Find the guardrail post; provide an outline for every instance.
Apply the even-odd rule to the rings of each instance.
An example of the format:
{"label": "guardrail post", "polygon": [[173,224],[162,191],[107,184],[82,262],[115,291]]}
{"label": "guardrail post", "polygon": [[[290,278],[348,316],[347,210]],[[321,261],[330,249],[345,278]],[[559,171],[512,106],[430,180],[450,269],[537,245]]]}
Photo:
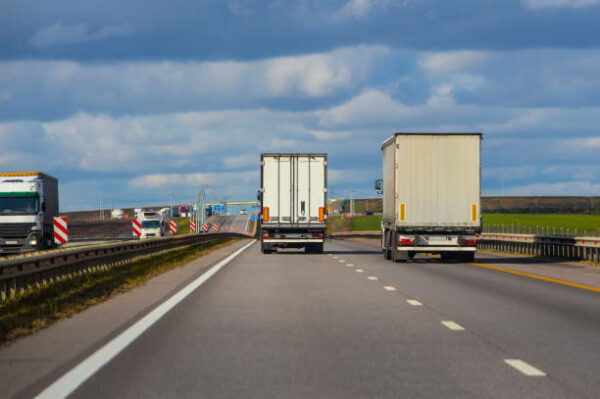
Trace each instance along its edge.
{"label": "guardrail post", "polygon": [[6,289],[7,285],[5,280],[0,280],[0,301],[4,302],[7,298]]}
{"label": "guardrail post", "polygon": [[17,285],[16,278],[13,278],[8,280],[8,294],[9,298],[14,298],[16,295]]}

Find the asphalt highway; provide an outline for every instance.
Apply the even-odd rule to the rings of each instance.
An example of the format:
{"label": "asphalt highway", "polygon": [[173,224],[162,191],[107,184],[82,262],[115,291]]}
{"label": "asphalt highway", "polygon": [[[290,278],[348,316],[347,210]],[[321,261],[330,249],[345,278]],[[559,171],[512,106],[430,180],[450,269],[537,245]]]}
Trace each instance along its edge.
{"label": "asphalt highway", "polygon": [[[600,397],[600,293],[489,269],[472,264],[446,263],[427,257],[399,265],[385,260],[377,248],[349,241],[327,242],[324,254],[309,255],[291,249],[271,255],[261,255],[259,243],[252,244],[181,301],[73,391],[72,398],[142,397],[227,398],[249,397],[264,398],[591,398]],[[484,265],[535,267],[522,260],[478,253],[476,263]],[[541,265],[545,267],[570,270],[564,265]]]}

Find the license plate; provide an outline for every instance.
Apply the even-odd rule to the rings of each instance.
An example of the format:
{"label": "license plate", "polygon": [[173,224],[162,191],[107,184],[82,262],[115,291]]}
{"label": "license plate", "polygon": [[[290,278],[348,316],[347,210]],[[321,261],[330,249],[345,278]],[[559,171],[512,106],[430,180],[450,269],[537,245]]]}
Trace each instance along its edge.
{"label": "license plate", "polygon": [[7,245],[17,245],[18,243],[18,241],[10,240],[6,240],[5,243]]}

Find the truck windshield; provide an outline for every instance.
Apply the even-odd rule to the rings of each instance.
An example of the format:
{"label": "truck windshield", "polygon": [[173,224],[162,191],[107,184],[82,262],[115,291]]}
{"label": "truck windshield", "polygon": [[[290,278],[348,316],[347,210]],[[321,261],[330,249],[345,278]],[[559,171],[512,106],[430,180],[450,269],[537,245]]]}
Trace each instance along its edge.
{"label": "truck windshield", "polygon": [[0,196],[0,214],[37,214],[39,207],[39,197],[14,197],[12,196],[8,197]]}
{"label": "truck windshield", "polygon": [[160,228],[160,221],[143,221],[141,224],[141,228],[149,228],[153,229],[156,228]]}

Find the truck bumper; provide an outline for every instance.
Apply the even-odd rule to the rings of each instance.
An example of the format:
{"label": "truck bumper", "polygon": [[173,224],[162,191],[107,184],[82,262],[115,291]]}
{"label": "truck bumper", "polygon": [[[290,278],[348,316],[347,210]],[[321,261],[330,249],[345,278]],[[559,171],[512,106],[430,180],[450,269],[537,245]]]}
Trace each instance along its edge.
{"label": "truck bumper", "polygon": [[475,252],[477,247],[461,247],[439,246],[398,246],[397,249],[399,251],[407,251],[423,253],[434,252]]}

